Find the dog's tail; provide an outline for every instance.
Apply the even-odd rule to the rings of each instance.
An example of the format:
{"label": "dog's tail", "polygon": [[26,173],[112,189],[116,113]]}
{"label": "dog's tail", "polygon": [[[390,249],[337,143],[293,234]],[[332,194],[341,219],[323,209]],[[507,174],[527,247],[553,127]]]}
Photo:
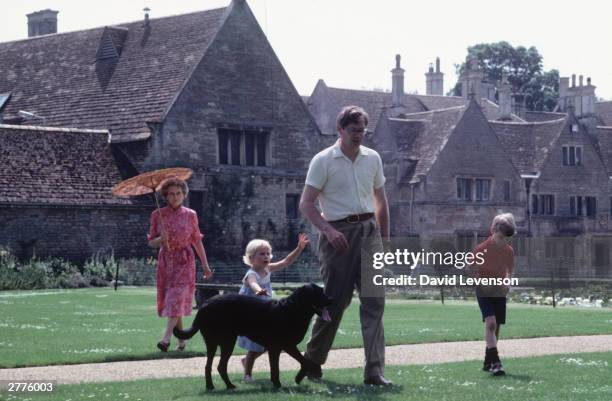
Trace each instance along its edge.
{"label": "dog's tail", "polygon": [[191,338],[199,331],[199,327],[198,322],[196,317],[193,322],[191,327],[190,328],[186,330],[182,330],[176,327],[173,329],[173,333],[178,339],[182,340],[186,340]]}

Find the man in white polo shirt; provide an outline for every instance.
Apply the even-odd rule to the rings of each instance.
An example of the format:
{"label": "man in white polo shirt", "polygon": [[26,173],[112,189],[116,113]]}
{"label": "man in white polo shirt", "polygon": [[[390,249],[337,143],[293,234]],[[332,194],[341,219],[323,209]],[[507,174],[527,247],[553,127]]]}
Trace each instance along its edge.
{"label": "man in white polo shirt", "polygon": [[[330,308],[331,322],[326,322],[318,317],[313,327],[312,336],[307,346],[306,358],[320,366],[309,374],[309,378],[319,378],[323,375],[319,367],[325,362],[340,323],[344,311],[350,303],[355,287],[360,293],[360,316],[366,361],[364,375],[364,383],[372,385],[392,385],[384,376],[384,358],[385,346],[383,322],[384,302],[384,291],[374,296],[364,293],[361,283],[361,248],[364,240],[382,246],[381,235],[389,240],[389,211],[384,185],[385,181],[381,158],[377,152],[362,145],[368,121],[367,113],[360,107],[348,106],[341,111],[337,118],[338,140],[334,145],[315,155],[310,164],[300,204],[300,211],[320,230],[319,245],[319,255],[326,294],[334,299]],[[321,212],[314,205],[318,198]]]}

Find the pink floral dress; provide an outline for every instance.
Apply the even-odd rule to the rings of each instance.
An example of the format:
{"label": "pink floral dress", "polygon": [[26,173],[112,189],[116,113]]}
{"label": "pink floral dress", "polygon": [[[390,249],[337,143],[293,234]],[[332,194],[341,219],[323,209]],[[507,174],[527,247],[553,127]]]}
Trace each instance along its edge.
{"label": "pink floral dress", "polygon": [[197,214],[191,209],[182,206],[174,210],[169,205],[159,210],[154,211],[151,216],[151,224],[148,239],[151,240],[161,235],[162,229],[162,223],[160,219],[160,211],[163,218],[163,226],[167,233],[169,250],[162,244],[158,256],[157,279],[157,309],[159,317],[174,317],[190,315],[192,310],[192,302],[195,290],[195,257],[192,245],[201,240],[202,235],[199,229]]}

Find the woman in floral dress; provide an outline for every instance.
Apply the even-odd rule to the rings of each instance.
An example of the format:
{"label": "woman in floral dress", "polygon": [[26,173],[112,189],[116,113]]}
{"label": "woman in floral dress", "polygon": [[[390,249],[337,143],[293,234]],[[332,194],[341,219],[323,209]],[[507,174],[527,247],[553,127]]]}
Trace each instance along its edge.
{"label": "woman in floral dress", "polygon": [[[182,316],[191,315],[192,305],[195,289],[195,260],[194,249],[201,261],[204,271],[204,279],[212,277],[212,272],[209,268],[198,224],[198,217],[194,210],[187,208],[182,205],[188,193],[188,187],[185,181],[176,178],[172,178],[165,181],[160,191],[167,202],[167,206],[153,212],[151,216],[151,224],[148,236],[149,245],[153,247],[159,247],[157,274],[157,311],[159,316],[168,318],[164,337],[156,346],[163,352],[167,352],[174,327],[182,328]],[[183,351],[186,343],[180,340],[177,349]]]}

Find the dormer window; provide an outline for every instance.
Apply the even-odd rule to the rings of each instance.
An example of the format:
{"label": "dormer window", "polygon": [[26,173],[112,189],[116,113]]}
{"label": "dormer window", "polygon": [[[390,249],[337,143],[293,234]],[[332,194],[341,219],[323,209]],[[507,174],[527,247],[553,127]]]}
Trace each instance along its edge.
{"label": "dormer window", "polygon": [[5,104],[8,100],[10,96],[10,93],[0,93],[0,113]]}
{"label": "dormer window", "polygon": [[10,96],[10,93],[0,93],[0,123],[2,123],[3,119],[2,112],[3,108],[6,104]]}

